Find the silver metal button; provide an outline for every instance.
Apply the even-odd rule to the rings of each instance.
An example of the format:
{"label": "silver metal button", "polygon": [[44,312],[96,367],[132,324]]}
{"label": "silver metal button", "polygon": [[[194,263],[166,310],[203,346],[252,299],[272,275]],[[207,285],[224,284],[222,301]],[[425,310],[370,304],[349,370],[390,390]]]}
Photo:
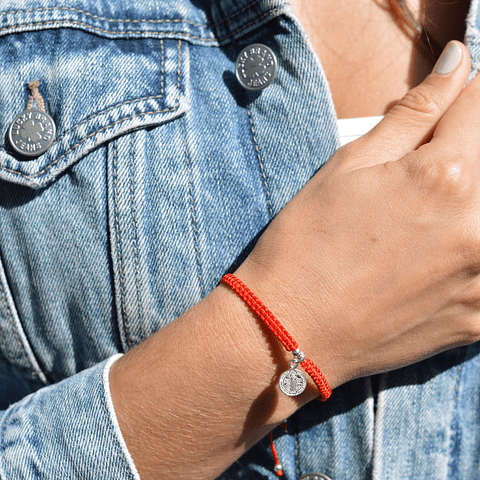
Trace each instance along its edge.
{"label": "silver metal button", "polygon": [[55,124],[51,116],[41,110],[31,109],[27,109],[16,116],[11,123],[8,132],[8,136],[11,147],[19,154],[26,157],[37,157],[46,151],[54,142],[56,131]]}
{"label": "silver metal button", "polygon": [[252,44],[241,51],[236,61],[236,75],[239,82],[245,89],[256,91],[264,89],[272,83],[275,78],[277,71],[277,60],[275,55],[270,48],[262,44]]}
{"label": "silver metal button", "polygon": [[329,480],[331,479],[327,476],[323,474],[317,473],[307,473],[299,478],[299,480]]}

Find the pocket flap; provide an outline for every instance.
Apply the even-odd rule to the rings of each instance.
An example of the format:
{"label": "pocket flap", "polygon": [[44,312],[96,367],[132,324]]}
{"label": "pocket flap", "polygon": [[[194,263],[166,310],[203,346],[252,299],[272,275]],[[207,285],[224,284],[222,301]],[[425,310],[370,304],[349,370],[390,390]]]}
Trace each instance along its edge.
{"label": "pocket flap", "polygon": [[[189,66],[188,43],[179,39],[105,39],[82,30],[58,29],[10,35],[2,38],[0,82],[5,86],[1,100],[0,127],[4,133],[0,151],[0,179],[34,188],[45,187],[72,165],[109,140],[134,130],[159,125],[178,117],[189,108]],[[55,121],[57,132],[54,143],[43,155],[29,160],[15,156],[9,146],[6,133],[13,118],[25,108],[28,95],[27,84],[37,78],[40,80],[40,92],[47,106],[47,111]],[[21,58],[26,59],[26,64],[19,69],[19,56],[5,53],[13,51],[21,52]]]}

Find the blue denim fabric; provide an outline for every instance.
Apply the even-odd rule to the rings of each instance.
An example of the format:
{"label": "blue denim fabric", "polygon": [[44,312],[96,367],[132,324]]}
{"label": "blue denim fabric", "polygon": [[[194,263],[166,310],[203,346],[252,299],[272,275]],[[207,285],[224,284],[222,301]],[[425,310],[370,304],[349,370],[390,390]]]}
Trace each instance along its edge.
{"label": "blue denim fabric", "polygon": [[[285,0],[59,0],[4,0],[0,6],[0,209],[0,410],[0,479],[67,478],[117,479],[139,478],[117,425],[108,390],[108,368],[117,357],[178,317],[214,288],[223,274],[240,264],[268,223],[339,146],[334,106],[320,62]],[[287,431],[275,430],[275,442],[287,480],[293,480],[310,471],[327,474],[333,479],[480,479],[480,364],[478,344],[441,354],[420,364],[378,377],[378,396],[369,377],[338,387],[329,403],[312,402],[289,419]],[[53,146],[40,157],[26,161],[12,155],[4,139],[9,123],[26,105],[28,94],[26,84],[39,77],[40,91],[59,131]],[[260,93],[248,92],[239,87],[234,74],[235,57],[246,45],[259,42],[270,46],[280,63],[275,83]],[[272,457],[266,439],[255,446],[222,475],[221,479],[275,479]],[[473,0],[466,39],[476,73],[480,66],[480,17],[477,0]]]}

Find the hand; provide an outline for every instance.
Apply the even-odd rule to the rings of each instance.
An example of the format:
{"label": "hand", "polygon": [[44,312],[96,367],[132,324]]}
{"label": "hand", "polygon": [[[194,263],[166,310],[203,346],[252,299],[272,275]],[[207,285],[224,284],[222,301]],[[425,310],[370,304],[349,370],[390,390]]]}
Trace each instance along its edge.
{"label": "hand", "polygon": [[415,362],[449,348],[480,340],[480,134],[480,77],[463,89],[470,67],[467,50],[458,43],[462,56],[459,66],[449,75],[433,73],[419,86],[408,93],[369,134],[337,151],[321,170],[272,222],[250,256],[237,273],[281,320],[305,352],[323,371],[332,388],[354,378],[397,368]]}
{"label": "hand", "polygon": [[[247,260],[236,273],[278,317],[298,342],[301,349],[321,368],[332,388],[356,377],[399,367],[456,345],[472,342],[480,338],[478,273],[480,269],[480,163],[478,159],[480,136],[476,134],[480,105],[480,77],[462,90],[471,66],[464,46],[457,44],[463,54],[459,65],[450,75],[433,74],[395,106],[385,119],[369,134],[339,150],[318,173],[272,222]],[[299,397],[288,397],[278,392],[278,375],[288,366],[284,348],[262,329],[242,300],[225,285],[220,285],[196,306],[126,354],[114,364],[109,376],[112,399],[123,436],[142,478],[191,478],[192,464],[197,478],[214,479],[271,429],[317,395],[313,385]]]}

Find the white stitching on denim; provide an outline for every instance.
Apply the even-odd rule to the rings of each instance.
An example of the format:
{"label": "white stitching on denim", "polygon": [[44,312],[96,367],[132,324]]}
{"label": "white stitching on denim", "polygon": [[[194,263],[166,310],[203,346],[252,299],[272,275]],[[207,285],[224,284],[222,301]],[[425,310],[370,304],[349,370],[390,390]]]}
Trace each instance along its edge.
{"label": "white stitching on denim", "polygon": [[260,17],[256,18],[252,21],[245,25],[243,25],[235,31],[230,33],[219,39],[196,36],[185,32],[176,32],[166,31],[154,32],[142,30],[133,30],[125,32],[121,32],[108,30],[103,30],[97,27],[81,22],[69,20],[54,20],[43,22],[20,24],[14,26],[6,27],[0,29],[0,34],[9,30],[16,30],[20,28],[62,24],[66,27],[73,25],[78,25],[94,31],[122,38],[133,34],[136,35],[141,35],[146,34],[152,37],[165,36],[165,35],[174,34],[181,35],[189,38],[206,42],[213,42],[217,44],[222,42],[227,39],[234,36],[243,30],[256,23],[262,20],[266,17],[286,7],[282,5],[274,9],[270,10]]}
{"label": "white stitching on denim", "polygon": [[61,24],[67,27],[73,25],[78,25],[97,32],[113,35],[113,36],[122,38],[134,34],[147,34],[153,37],[164,36],[170,34],[180,35],[207,42],[217,42],[216,38],[206,38],[197,36],[184,32],[161,31],[161,32],[153,31],[131,31],[121,32],[109,30],[104,30],[82,22],[67,20],[53,20],[49,21],[15,25],[12,27],[5,27],[0,29],[0,33],[10,30],[14,30],[15,31],[20,28],[27,27],[45,26],[47,25],[51,26]]}
{"label": "white stitching on denim", "polygon": [[[193,196],[193,182],[191,174],[190,164],[190,160],[188,152],[184,122],[182,117],[181,122],[184,145],[185,153],[187,161],[187,165],[189,174],[189,191],[191,204],[192,220],[194,235],[195,246],[197,261],[197,266],[202,298],[204,295],[204,287],[202,275],[201,270],[201,261],[200,254],[198,246],[198,235],[196,217]],[[180,96],[181,62],[181,41],[179,41],[178,44],[179,51],[177,76],[178,76],[177,88],[178,92],[177,104],[178,104]]]}
{"label": "white stitching on denim", "polygon": [[[177,105],[173,108],[156,111],[146,112],[121,119],[115,122],[93,132],[75,144],[65,153],[43,169],[43,170],[33,175],[28,175],[0,166],[0,170],[1,170],[29,179],[35,178],[46,172],[72,151],[79,145],[96,134],[108,129],[124,121],[130,120],[130,119],[146,115],[163,113],[173,111],[179,108],[180,102],[181,70],[181,47],[182,43],[180,39],[178,42],[178,58],[177,81],[177,86],[178,90],[177,95]],[[161,95],[123,103],[96,114],[81,122],[58,138],[56,142],[57,143],[69,132],[73,130],[90,119],[100,115],[113,108],[115,108],[126,104],[154,98],[159,98]],[[1,150],[6,151],[3,148]]]}
{"label": "white stitching on denim", "polygon": [[0,12],[0,17],[13,14],[33,13],[51,11],[73,11],[102,21],[122,23],[150,23],[154,24],[169,23],[183,23],[206,28],[206,24],[201,24],[181,19],[161,19],[154,20],[150,19],[138,19],[134,20],[128,19],[109,19],[105,17],[101,17],[85,11],[71,7],[51,7],[45,8],[23,10],[15,10],[4,12]]}
{"label": "white stitching on denim", "polygon": [[263,179],[264,185],[266,190],[267,200],[269,207],[269,213],[271,218],[273,218],[273,209],[271,200],[269,187],[262,160],[258,146],[255,134],[254,126],[249,107],[247,107],[247,111],[251,127],[251,130],[254,142],[255,148]]}
{"label": "white stitching on denim", "polygon": [[[449,446],[450,450],[452,449],[453,445],[452,437],[453,439],[453,432],[456,412],[458,407],[458,396],[460,380],[461,366],[461,364],[457,366],[456,384],[455,389],[454,406],[453,410],[454,412],[450,426],[451,436],[449,442]],[[465,359],[467,354],[468,348],[469,347],[465,348],[464,361]],[[451,469],[450,467],[451,463],[450,461],[448,467],[450,471]]]}
{"label": "white stitching on denim", "polygon": [[135,182],[133,169],[134,163],[134,134],[131,134],[130,149],[130,174],[131,206],[133,226],[134,255],[135,263],[136,290],[137,292],[138,317],[142,338],[143,339],[146,337],[143,327],[143,307],[142,307],[140,291],[141,291],[139,269],[139,261],[137,237],[137,224],[135,212],[135,201],[134,188]]}
{"label": "white stitching on denim", "polygon": [[192,218],[192,223],[194,234],[194,238],[196,257],[197,269],[202,297],[204,297],[204,284],[202,276],[202,269],[200,253],[199,248],[198,234],[195,208],[193,194],[193,181],[191,171],[190,159],[189,157],[184,123],[184,119],[182,117],[181,121],[183,138],[185,154],[187,162],[188,174],[189,185],[190,207]]}
{"label": "white stitching on denim", "polygon": [[182,43],[180,39],[178,42],[178,58],[177,79],[177,108],[178,108],[180,100],[180,90],[181,82],[180,84],[181,72],[181,61],[182,63],[181,55],[181,51]]}
{"label": "white stitching on denim", "polygon": [[[120,235],[118,215],[117,188],[117,173],[116,169],[117,153],[117,142],[115,139],[114,144],[114,192],[115,210],[116,232],[117,245],[121,291],[121,309],[125,335],[130,349],[132,345],[128,332],[128,318],[125,306],[125,289],[123,277],[122,259]],[[178,43],[178,65],[177,74],[178,78],[177,85],[178,89],[177,106],[176,108],[178,108],[180,97],[181,60],[181,40]],[[109,126],[115,125],[113,124]]]}
{"label": "white stitching on denim", "polygon": [[164,40],[162,39],[160,40],[161,46],[161,70],[162,74],[161,83],[161,92],[160,96],[164,96],[165,81],[164,76],[165,78],[165,57],[164,44]]}
{"label": "white stitching on denim", "polygon": [[294,438],[294,454],[296,470],[297,478],[299,478],[301,473],[300,469],[299,458],[299,448],[298,435],[296,431],[293,432]]}
{"label": "white stitching on denim", "polygon": [[81,140],[74,145],[65,153],[43,169],[43,170],[33,175],[28,175],[0,166],[0,170],[1,170],[29,179],[33,179],[45,173],[62,159],[66,156],[82,143],[98,133],[99,133],[113,127],[119,123],[129,120],[133,118],[147,115],[151,115],[163,113],[168,112],[172,112],[178,109],[178,106],[172,108],[163,110],[147,112],[126,117],[93,132],[86,137]]}
{"label": "white stitching on denim", "polygon": [[[83,124],[114,109],[117,109],[123,106],[132,104],[148,100],[154,99],[158,99],[163,97],[163,93],[163,92],[159,95],[144,97],[138,99],[126,101],[112,106],[104,110],[97,112],[78,123],[74,126],[66,131],[59,137],[57,137],[55,141],[52,145],[53,146],[57,144],[67,135],[72,131],[76,129]],[[162,69],[162,81],[163,83],[164,73]],[[1,150],[6,152],[6,150],[0,147],[0,151]],[[153,112],[156,113],[164,113],[162,112]],[[152,111],[147,113],[153,113]]]}
{"label": "white stitching on denim", "polygon": [[[61,136],[57,138],[55,143],[57,143],[65,137],[69,133],[81,125],[89,121],[94,118],[104,114],[112,110],[112,109],[116,109],[126,105],[137,103],[143,101],[154,99],[158,99],[162,97],[163,93],[159,95],[144,97],[139,99],[131,100],[116,104],[92,115],[84,120],[78,123],[73,127],[66,131]],[[162,82],[163,80],[163,71],[162,73]]]}
{"label": "white stitching on denim", "polygon": [[123,271],[122,260],[121,245],[119,224],[118,211],[117,188],[117,140],[114,140],[113,145],[113,174],[115,214],[115,222],[117,246],[117,252],[119,268],[121,299],[121,310],[123,327],[129,348],[132,347],[128,334],[127,319],[127,315],[125,307],[125,290],[123,278]]}

